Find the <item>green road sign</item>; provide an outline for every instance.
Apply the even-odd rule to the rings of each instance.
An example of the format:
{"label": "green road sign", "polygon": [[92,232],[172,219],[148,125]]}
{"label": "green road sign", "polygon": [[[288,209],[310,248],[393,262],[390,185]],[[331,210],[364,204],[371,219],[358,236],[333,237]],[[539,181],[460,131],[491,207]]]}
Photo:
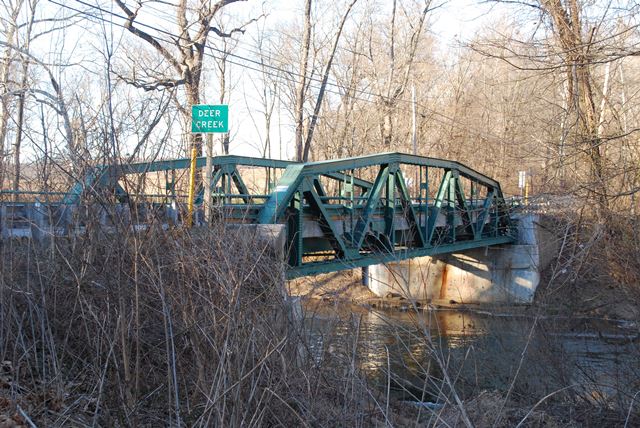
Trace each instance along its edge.
{"label": "green road sign", "polygon": [[192,105],[192,133],[224,133],[228,132],[228,105]]}

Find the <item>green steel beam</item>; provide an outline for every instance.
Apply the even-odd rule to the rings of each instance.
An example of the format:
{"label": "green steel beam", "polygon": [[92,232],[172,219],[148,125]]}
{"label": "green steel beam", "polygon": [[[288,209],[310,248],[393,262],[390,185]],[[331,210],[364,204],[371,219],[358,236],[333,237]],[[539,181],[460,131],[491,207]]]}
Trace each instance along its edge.
{"label": "green steel beam", "polygon": [[[190,168],[190,158],[178,158],[180,159],[165,160],[136,163],[118,166],[111,166],[108,168],[120,169],[120,174],[131,174],[186,169]],[[227,165],[237,165],[257,167],[265,167],[283,169],[295,162],[281,160],[230,155],[223,156],[216,156],[211,158],[213,167]],[[206,164],[206,157],[198,157],[196,160],[196,168],[204,168]]]}
{"label": "green steel beam", "polygon": [[380,199],[381,194],[389,176],[389,170],[388,165],[382,163],[380,170],[372,187],[361,217],[357,221],[353,234],[351,238],[352,246],[357,249],[361,248],[364,239],[365,233],[368,228],[371,217]]}
{"label": "green steel beam", "polygon": [[424,157],[394,152],[384,153],[344,159],[313,162],[305,164],[307,173],[321,173],[331,170],[349,170],[378,165],[384,163],[394,163],[411,165],[432,167],[457,170],[464,177],[478,181],[484,182],[489,185],[498,187],[499,183],[495,180],[468,167],[458,162],[434,158]]}
{"label": "green steel beam", "polygon": [[259,223],[264,224],[271,224],[278,223],[286,207],[288,206],[301,183],[302,178],[301,174],[305,164],[293,164],[288,166],[271,195],[262,208],[259,218]]}
{"label": "green steel beam", "polygon": [[287,279],[293,279],[304,276],[333,272],[378,264],[396,262],[416,257],[431,256],[459,252],[471,249],[506,244],[511,244],[515,242],[514,238],[510,236],[500,236],[492,238],[484,238],[480,244],[478,241],[471,240],[448,244],[443,244],[429,248],[406,250],[396,252],[392,254],[386,253],[373,253],[369,255],[347,260],[308,263],[300,266],[294,266],[289,268],[286,273]]}
{"label": "green steel beam", "polygon": [[398,170],[396,174],[396,182],[401,198],[401,202],[403,209],[403,211],[409,215],[408,223],[413,234],[417,239],[419,247],[424,247],[426,243],[422,231],[418,222],[418,218],[414,209],[408,189],[401,170]]}
{"label": "green steel beam", "polygon": [[389,165],[389,172],[385,189],[386,199],[384,210],[385,229],[384,230],[384,243],[390,247],[388,251],[393,251],[393,247],[395,246],[395,215],[396,211],[395,194],[396,185],[395,183],[396,173],[400,167],[394,163]]}
{"label": "green steel beam", "polygon": [[[163,160],[126,164],[97,166],[87,173],[83,179],[75,183],[62,201],[66,204],[77,203],[83,192],[94,187],[104,187],[112,183],[116,185],[121,176],[131,174],[140,174],[185,169],[190,168],[190,158],[180,158],[179,159]],[[213,169],[220,168],[233,167],[235,173],[232,178],[238,187],[241,194],[247,192],[236,166],[259,167],[278,169],[285,169],[297,162],[281,160],[231,155],[211,157]],[[366,190],[371,187],[371,182],[353,177],[354,185]],[[324,174],[328,177],[337,180],[344,180],[346,175],[337,171]],[[196,168],[203,168],[206,164],[206,157],[197,157],[196,162]],[[122,193],[116,189],[117,194]]]}

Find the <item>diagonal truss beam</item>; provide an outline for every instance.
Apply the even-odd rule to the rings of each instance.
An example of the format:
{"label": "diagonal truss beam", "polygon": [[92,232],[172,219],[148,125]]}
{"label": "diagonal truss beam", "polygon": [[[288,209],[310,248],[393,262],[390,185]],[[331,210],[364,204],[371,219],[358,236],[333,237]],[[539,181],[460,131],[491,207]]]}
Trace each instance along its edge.
{"label": "diagonal truss beam", "polygon": [[343,258],[347,253],[351,254],[340,234],[333,219],[326,209],[325,205],[322,201],[317,189],[319,184],[317,179],[306,178],[304,194],[305,198],[309,203],[311,209],[319,218],[319,224],[326,237],[336,252],[339,258]]}
{"label": "diagonal truss beam", "polygon": [[408,189],[401,170],[396,171],[396,179],[395,181],[399,191],[403,213],[408,214],[408,222],[410,226],[410,230],[417,241],[417,246],[424,247],[426,243],[422,230],[419,224],[418,218],[414,209]]}
{"label": "diagonal truss beam", "polygon": [[361,248],[373,214],[380,200],[380,198],[389,176],[389,164],[382,164],[380,170],[372,187],[368,193],[368,196],[361,216],[358,220],[355,226],[351,242],[353,247],[357,249]]}

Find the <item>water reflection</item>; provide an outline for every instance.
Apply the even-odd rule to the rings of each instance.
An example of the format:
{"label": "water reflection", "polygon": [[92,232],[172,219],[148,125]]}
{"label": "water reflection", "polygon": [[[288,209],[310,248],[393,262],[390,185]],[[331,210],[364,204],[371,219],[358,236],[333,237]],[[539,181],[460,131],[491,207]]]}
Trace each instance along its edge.
{"label": "water reflection", "polygon": [[328,351],[356,363],[371,383],[385,391],[388,386],[398,398],[434,401],[449,393],[445,370],[459,395],[470,396],[484,390],[512,391],[512,398],[539,398],[554,391],[569,389],[589,399],[611,398],[633,394],[640,385],[640,355],[638,344],[616,325],[604,321],[522,317],[500,317],[489,314],[453,311],[387,311],[314,302],[306,305],[306,325],[314,357],[320,362]]}

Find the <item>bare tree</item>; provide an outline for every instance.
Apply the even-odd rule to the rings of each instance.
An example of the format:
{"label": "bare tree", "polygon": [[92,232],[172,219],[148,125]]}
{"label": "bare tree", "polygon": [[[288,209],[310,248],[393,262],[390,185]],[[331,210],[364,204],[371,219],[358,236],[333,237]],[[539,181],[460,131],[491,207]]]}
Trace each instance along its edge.
{"label": "bare tree", "polygon": [[597,106],[591,73],[591,65],[592,57],[590,53],[597,29],[594,25],[590,27],[587,34],[583,34],[584,25],[577,0],[566,0],[564,4],[559,0],[541,0],[542,10],[551,17],[555,36],[563,50],[562,54],[564,58],[567,87],[567,97],[570,101],[568,105],[569,111],[575,111],[579,125],[579,133],[578,137],[590,161],[595,197],[598,203],[598,212],[602,216],[608,208],[607,191],[600,137],[598,130],[600,113]]}
{"label": "bare tree", "polygon": [[[9,93],[11,90],[9,79],[10,73],[16,53],[12,46],[5,46],[4,53],[0,67],[0,187],[3,187],[5,174],[5,142],[11,105]],[[4,39],[9,43],[14,43],[14,40],[18,24],[17,20],[23,4],[23,0],[19,0],[14,4],[11,0],[5,4],[6,11],[9,19],[5,21]]]}
{"label": "bare tree", "polygon": [[300,64],[298,69],[299,75],[299,79],[296,91],[294,117],[296,127],[295,132],[296,160],[301,161],[303,157],[304,125],[304,104],[306,95],[307,79],[307,72],[311,39],[311,12],[312,0],[306,0],[304,8],[304,24],[301,48]]}
{"label": "bare tree", "polygon": [[[547,162],[547,167],[560,163],[561,181],[566,184],[565,164],[574,178],[575,188],[589,198],[600,222],[609,214],[611,201],[627,191],[614,191],[615,185],[622,185],[611,165],[611,153],[621,151],[611,143],[622,142],[629,134],[623,131],[622,121],[615,127],[606,120],[606,111],[611,110],[614,117],[619,117],[613,109],[612,68],[609,64],[634,53],[637,42],[632,34],[636,26],[620,25],[626,20],[633,20],[634,13],[626,14],[611,5],[601,8],[579,0],[540,0],[534,3],[502,2],[508,4],[515,4],[518,11],[531,10],[536,13],[535,20],[542,18],[536,30],[527,39],[508,36],[471,46],[486,56],[501,59],[520,71],[537,73],[538,78],[545,78],[557,88],[556,92],[561,94],[559,102],[553,101],[560,109],[562,113],[558,122],[561,128],[552,145],[558,145],[559,161]],[[537,29],[546,22],[546,26],[541,32]]]}
{"label": "bare tree", "polygon": [[[29,76],[29,66],[30,60],[28,56],[30,47],[31,39],[37,4],[37,0],[32,0],[27,4],[30,11],[23,43],[20,44],[23,52],[21,55],[21,80],[17,96],[17,108],[16,133],[13,148],[13,161],[14,171],[12,188],[16,192],[20,189],[20,168],[21,167],[20,156],[22,146],[24,115]],[[17,44],[19,42],[16,37]],[[18,197],[16,193],[15,197]]]}
{"label": "bare tree", "polygon": [[[219,91],[219,103],[224,104],[228,102],[230,95],[227,89],[229,84],[227,80],[229,73],[229,58],[237,44],[234,40],[230,40],[227,38],[222,38],[221,43],[221,48],[217,50],[219,56],[215,62],[217,72]],[[225,155],[229,154],[230,138],[229,131],[220,135],[221,151]],[[223,28],[220,23],[220,28]]]}
{"label": "bare tree", "polygon": [[[389,34],[389,39],[385,41],[388,46],[386,62],[387,68],[385,76],[377,67],[374,57],[374,52],[384,50],[373,48],[373,41],[374,28],[372,26],[369,42],[369,57],[372,62],[375,82],[385,82],[375,86],[382,114],[381,129],[382,143],[385,148],[391,148],[393,136],[393,114],[398,102],[404,94],[407,88],[415,58],[420,42],[423,38],[423,31],[428,13],[431,9],[431,1],[427,0],[420,6],[421,10],[415,21],[409,25],[410,30],[402,46],[398,45],[397,34],[397,0],[393,0],[388,30]],[[404,55],[397,55],[398,48]]]}
{"label": "bare tree", "polygon": [[277,71],[274,71],[267,66],[273,61],[273,54],[271,51],[275,47],[269,42],[270,41],[263,25],[259,30],[255,42],[259,56],[260,70],[260,79],[251,79],[252,86],[255,94],[258,94],[258,99],[260,105],[264,129],[263,130],[254,117],[252,110],[257,110],[249,105],[249,100],[245,91],[245,103],[250,117],[258,134],[264,133],[259,149],[262,157],[272,158],[272,150],[271,135],[273,116],[277,99],[279,95],[278,85],[280,76]]}
{"label": "bare tree", "polygon": [[[311,21],[311,0],[305,1],[303,37],[300,48],[301,52],[300,63],[298,71],[299,77],[295,92],[295,99],[294,118],[296,126],[295,134],[296,160],[304,162],[308,161],[314,132],[320,111],[322,107],[330,73],[345,24],[357,0],[351,0],[347,6],[338,23],[328,56],[323,61],[322,76],[313,108],[313,112],[309,118],[305,118],[304,110],[309,91],[311,81],[315,79],[308,75],[310,49],[313,36]],[[308,119],[308,125],[305,133],[305,123]]]}
{"label": "bare tree", "polygon": [[345,23],[351,11],[357,0],[352,0],[347,7],[345,12],[342,17],[337,30],[330,53],[325,65],[319,90],[305,140],[304,145],[302,158],[301,160],[306,162],[308,160],[315,127],[323,101],[328,80],[329,75],[340,39],[342,34]]}
{"label": "bare tree", "polygon": [[[233,3],[247,0],[219,0],[214,2],[210,0],[201,0],[196,8],[189,8],[186,0],[180,0],[176,6],[176,20],[178,27],[178,35],[171,42],[151,34],[137,25],[137,20],[140,10],[144,7],[142,3],[136,1],[135,6],[128,6],[125,0],[114,0],[120,9],[125,13],[127,18],[125,26],[127,30],[151,46],[170,66],[173,72],[168,75],[150,75],[148,79],[128,78],[127,82],[146,90],[154,90],[178,87],[184,88],[185,98],[184,104],[178,104],[187,128],[191,119],[190,105],[200,104],[201,86],[203,74],[203,64],[206,54],[209,33],[213,33],[219,37],[226,38],[236,33],[243,33],[247,23],[241,26],[226,32],[213,25],[213,21],[223,8]],[[198,155],[202,155],[202,134],[195,133],[190,135],[189,140],[192,147],[196,148]]]}

